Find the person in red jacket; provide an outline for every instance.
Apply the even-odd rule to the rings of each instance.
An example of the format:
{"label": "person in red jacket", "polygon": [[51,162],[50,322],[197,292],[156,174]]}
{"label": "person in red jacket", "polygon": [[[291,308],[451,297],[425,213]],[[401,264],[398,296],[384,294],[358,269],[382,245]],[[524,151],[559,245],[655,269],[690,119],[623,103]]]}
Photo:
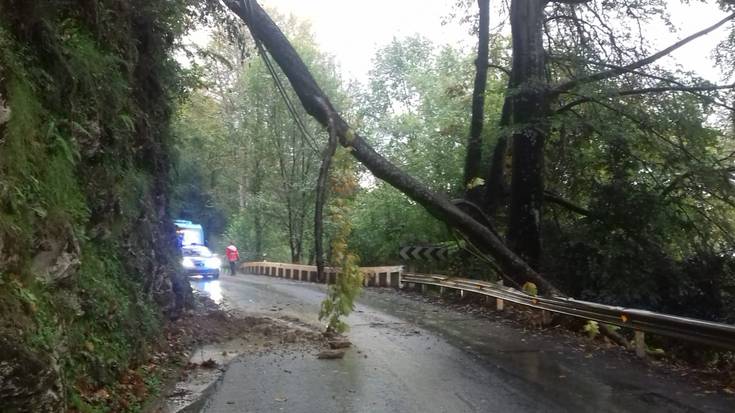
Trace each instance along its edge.
{"label": "person in red jacket", "polygon": [[236,270],[237,262],[239,259],[239,254],[237,249],[233,241],[230,241],[230,245],[226,247],[226,256],[229,263],[230,273],[232,276],[236,276]]}

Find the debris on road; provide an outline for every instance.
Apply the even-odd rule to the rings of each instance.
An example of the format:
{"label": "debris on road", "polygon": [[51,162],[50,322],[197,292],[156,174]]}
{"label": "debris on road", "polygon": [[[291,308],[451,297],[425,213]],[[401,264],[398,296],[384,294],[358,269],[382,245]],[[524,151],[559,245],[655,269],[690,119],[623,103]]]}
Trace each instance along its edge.
{"label": "debris on road", "polygon": [[341,359],[345,356],[346,350],[344,349],[327,349],[329,350],[324,350],[319,353],[318,352],[317,358],[320,359]]}
{"label": "debris on road", "polygon": [[243,355],[280,352],[300,352],[313,353],[322,350],[333,353],[318,358],[341,358],[351,343],[341,336],[336,334],[326,336],[315,327],[293,320],[263,316],[254,316],[225,310],[220,306],[203,298],[198,310],[188,314],[169,328],[167,336],[168,346],[177,359],[185,361],[179,372],[178,382],[164,393],[166,409],[161,411],[175,412],[184,410],[195,411],[214,389],[218,380],[227,370],[229,363]]}
{"label": "debris on road", "polygon": [[346,340],[342,339],[334,339],[336,340],[329,340],[328,344],[331,349],[342,349],[351,347],[352,343]]}
{"label": "debris on road", "polygon": [[203,368],[208,369],[213,369],[218,367],[219,365],[216,361],[210,358],[202,362],[200,366]]}

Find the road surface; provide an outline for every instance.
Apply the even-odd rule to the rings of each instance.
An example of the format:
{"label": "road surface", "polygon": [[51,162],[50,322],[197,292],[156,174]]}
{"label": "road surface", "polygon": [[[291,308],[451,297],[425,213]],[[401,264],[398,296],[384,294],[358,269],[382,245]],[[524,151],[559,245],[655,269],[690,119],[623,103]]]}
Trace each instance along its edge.
{"label": "road surface", "polygon": [[[613,352],[587,352],[576,337],[554,337],[534,331],[525,331],[512,323],[473,316],[402,295],[388,289],[369,289],[364,293],[356,310],[348,319],[351,329],[347,335],[354,345],[343,360],[317,360],[314,354],[245,354],[231,365],[217,389],[206,403],[205,412],[410,412],[423,413],[446,412],[735,412],[735,399],[726,395],[706,393],[681,379],[652,372],[641,362]],[[213,281],[192,280],[193,288],[209,293],[215,301],[223,298],[232,307],[251,313],[293,317],[316,324],[319,305],[325,294],[325,286],[264,276],[241,275]]]}

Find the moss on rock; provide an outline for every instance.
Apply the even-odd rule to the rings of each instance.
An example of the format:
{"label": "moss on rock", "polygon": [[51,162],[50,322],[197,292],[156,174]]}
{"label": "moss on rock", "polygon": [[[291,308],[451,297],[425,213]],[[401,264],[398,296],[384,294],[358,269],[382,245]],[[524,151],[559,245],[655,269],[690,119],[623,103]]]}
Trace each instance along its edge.
{"label": "moss on rock", "polygon": [[111,384],[132,365],[145,361],[147,344],[159,334],[162,317],[175,315],[190,298],[188,284],[176,274],[174,232],[168,212],[170,158],[168,128],[171,99],[181,91],[181,71],[171,57],[173,41],[186,28],[188,1],[107,0],[96,2],[81,0],[62,2],[0,0],[0,233],[0,354],[0,403],[5,411],[31,411],[106,410],[103,402],[85,399],[84,393]]}

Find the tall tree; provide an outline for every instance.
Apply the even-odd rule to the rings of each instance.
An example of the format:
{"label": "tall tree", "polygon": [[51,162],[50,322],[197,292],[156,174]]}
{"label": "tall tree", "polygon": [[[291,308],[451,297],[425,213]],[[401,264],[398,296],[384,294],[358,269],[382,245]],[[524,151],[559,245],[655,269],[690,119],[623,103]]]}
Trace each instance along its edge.
{"label": "tall tree", "polygon": [[549,126],[547,117],[549,112],[543,38],[544,11],[547,0],[531,0],[511,2],[510,16],[512,36],[513,57],[509,88],[513,132],[512,139],[512,151],[513,155],[510,206],[510,214],[507,238],[509,246],[533,267],[538,269],[541,252],[541,228],[543,193],[544,147]]}
{"label": "tall tree", "polygon": [[477,57],[475,61],[476,73],[472,98],[472,110],[469,137],[466,147],[467,152],[465,159],[464,182],[467,197],[470,201],[480,204],[482,200],[482,185],[479,180],[483,176],[482,171],[482,139],[483,123],[485,115],[485,95],[487,83],[489,52],[489,26],[490,4],[489,0],[478,0],[479,17]]}

